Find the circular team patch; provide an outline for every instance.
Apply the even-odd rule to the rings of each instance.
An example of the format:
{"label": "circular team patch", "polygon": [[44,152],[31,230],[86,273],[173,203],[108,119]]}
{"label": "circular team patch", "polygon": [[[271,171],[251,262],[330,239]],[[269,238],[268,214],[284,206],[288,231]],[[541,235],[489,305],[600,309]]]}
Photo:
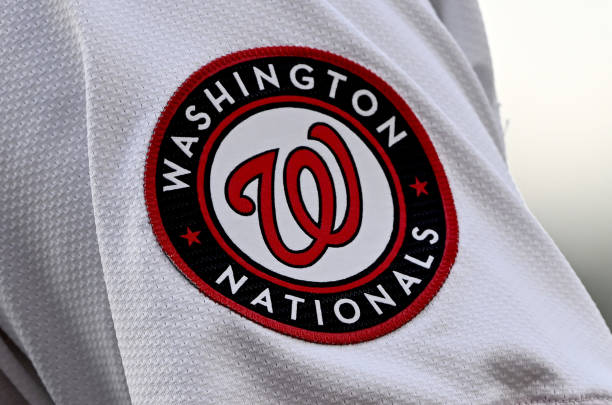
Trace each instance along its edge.
{"label": "circular team patch", "polygon": [[145,196],[151,223],[160,245],[179,270],[207,296],[250,319],[285,334],[320,343],[353,343],[372,339],[396,329],[418,314],[431,300],[445,281],[457,252],[457,223],[451,193],[442,167],[430,139],[408,105],[387,83],[365,68],[337,55],[304,47],[270,47],[237,52],[211,62],[190,76],[170,99],[155,128],[147,159],[145,178]]}

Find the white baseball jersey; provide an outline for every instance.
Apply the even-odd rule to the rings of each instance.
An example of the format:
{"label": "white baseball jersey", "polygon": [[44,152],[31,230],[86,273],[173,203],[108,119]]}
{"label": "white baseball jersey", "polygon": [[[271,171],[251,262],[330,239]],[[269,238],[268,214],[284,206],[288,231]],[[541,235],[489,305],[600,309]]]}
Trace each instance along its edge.
{"label": "white baseball jersey", "polygon": [[414,0],[215,1],[199,2],[54,1],[26,2],[6,0],[0,14],[0,403],[81,404],[321,403],[532,403],[612,403],[612,338],[595,305],[560,252],[528,210],[508,173],[488,47],[478,7],[474,1]]}

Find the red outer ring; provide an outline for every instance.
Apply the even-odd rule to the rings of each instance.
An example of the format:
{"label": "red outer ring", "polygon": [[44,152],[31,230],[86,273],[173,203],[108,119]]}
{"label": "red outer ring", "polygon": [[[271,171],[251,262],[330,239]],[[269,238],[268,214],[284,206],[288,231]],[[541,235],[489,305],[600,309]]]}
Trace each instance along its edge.
{"label": "red outer ring", "polygon": [[[331,293],[344,291],[364,284],[373,279],[386,269],[398,253],[405,235],[406,221],[406,210],[404,198],[400,182],[396,172],[387,154],[374,137],[361,123],[344,111],[332,105],[314,98],[298,96],[276,96],[257,100],[243,106],[230,114],[217,126],[208,139],[203,149],[199,164],[197,176],[197,184],[198,198],[203,216],[212,234],[221,247],[237,262],[249,271],[278,285],[298,291],[317,293]],[[204,184],[202,180],[205,173],[206,159],[215,141],[225,128],[239,116],[255,108],[264,105],[284,102],[297,102],[319,106],[339,115],[356,127],[359,132],[364,135],[367,141],[374,147],[385,163],[392,179],[397,195],[399,218],[398,222],[399,228],[398,233],[391,249],[384,260],[373,270],[363,277],[352,282],[330,287],[314,287],[291,283],[277,278],[253,266],[227,244],[210,217],[203,188]]]}
{"label": "red outer ring", "polygon": [[[180,271],[203,292],[217,302],[262,325],[285,334],[308,341],[331,344],[346,344],[362,342],[376,338],[395,330],[416,316],[434,297],[446,279],[454,262],[458,248],[458,225],[452,196],[446,175],[431,140],[413,112],[399,94],[384,81],[371,71],[341,56],[328,52],[306,47],[288,46],[279,46],[244,50],[221,57],[204,66],[190,76],[173,95],[163,111],[154,130],[146,160],[144,179],[144,190],[145,200],[153,230],[162,248]],[[179,107],[189,94],[205,79],[223,69],[239,63],[259,58],[289,56],[304,57],[326,62],[339,66],[364,79],[374,86],[392,102],[415,133],[426,154],[434,172],[442,198],[447,228],[444,254],[436,273],[423,292],[407,307],[400,313],[384,322],[368,328],[352,332],[338,333],[316,332],[282,323],[259,314],[241,305],[221,294],[202,281],[180,256],[172,244],[163,226],[157,203],[155,175],[160,146],[169,123]]]}

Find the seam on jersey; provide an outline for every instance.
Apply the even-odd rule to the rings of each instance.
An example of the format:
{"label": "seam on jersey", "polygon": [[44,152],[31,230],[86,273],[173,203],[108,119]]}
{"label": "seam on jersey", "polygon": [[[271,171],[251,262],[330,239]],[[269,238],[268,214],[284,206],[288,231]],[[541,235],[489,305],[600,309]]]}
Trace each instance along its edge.
{"label": "seam on jersey", "polygon": [[[89,93],[87,75],[87,65],[85,61],[86,53],[85,39],[83,34],[81,21],[83,17],[80,12],[80,0],[75,0],[72,2],[67,2],[63,3],[73,27],[78,44],[82,73],[82,78],[84,87],[85,109],[85,122],[89,170],[91,173],[91,159],[89,143],[90,113]],[[132,403],[131,397],[124,366],[123,359],[119,345],[113,315],[108,296],[108,291],[101,252],[99,248],[100,244],[98,232],[97,221],[95,217],[95,209],[92,180],[90,173],[88,173],[91,204],[94,217],[94,225],[97,243],[100,266],[106,299],[107,306],[110,316],[116,350],[121,370],[121,374],[124,391],[123,393],[126,397],[128,405]]]}
{"label": "seam on jersey", "polygon": [[[449,30],[446,24],[440,17],[434,7],[429,3],[432,8],[430,12],[440,24],[439,30],[446,38],[442,41],[435,40],[421,31],[417,31],[422,39],[431,45],[446,67],[451,67],[450,58],[456,58],[463,63],[454,66],[449,71],[464,90],[465,88],[472,89],[475,93],[464,91],[469,101],[473,104],[474,110],[493,142],[507,166],[505,136],[499,112],[499,103],[494,80],[493,85],[496,100],[490,100],[482,82],[476,72],[471,62],[453,34]],[[422,18],[422,22],[430,31],[436,28],[428,18]],[[485,32],[485,42],[489,48],[489,44],[482,14],[479,7],[480,16]],[[490,47],[489,49],[489,59],[491,60]],[[400,9],[405,6],[399,5]],[[419,14],[423,11],[419,9]],[[494,78],[495,72],[492,70]],[[444,50],[449,52],[442,52]]]}

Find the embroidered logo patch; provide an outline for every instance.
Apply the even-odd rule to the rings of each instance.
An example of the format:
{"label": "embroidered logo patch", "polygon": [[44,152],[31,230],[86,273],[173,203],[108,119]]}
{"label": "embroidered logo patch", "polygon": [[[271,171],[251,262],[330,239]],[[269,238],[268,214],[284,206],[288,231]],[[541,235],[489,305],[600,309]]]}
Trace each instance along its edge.
{"label": "embroidered logo patch", "polygon": [[457,251],[457,224],[451,193],[442,167],[430,139],[408,105],[390,86],[370,71],[342,57],[327,52],[301,47],[273,47],[241,51],[215,60],[190,76],[170,99],[157,124],[150,144],[145,173],[145,196],[152,226],[160,245],[179,270],[207,296],[258,323],[288,335],[315,342],[343,344],[373,339],[396,329],[418,314],[432,299],[446,279]]}

